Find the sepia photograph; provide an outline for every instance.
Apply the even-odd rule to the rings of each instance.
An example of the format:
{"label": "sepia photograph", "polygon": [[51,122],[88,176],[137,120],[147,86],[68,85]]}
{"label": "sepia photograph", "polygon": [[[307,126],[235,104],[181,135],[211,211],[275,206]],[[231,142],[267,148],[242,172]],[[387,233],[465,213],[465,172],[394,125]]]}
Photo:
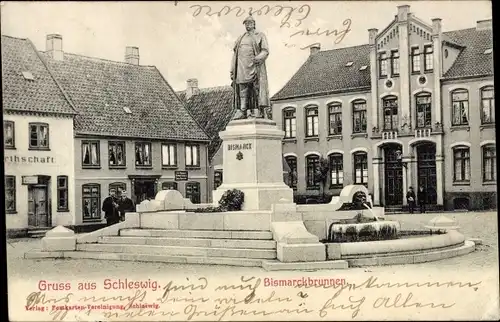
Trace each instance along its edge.
{"label": "sepia photograph", "polygon": [[492,5],[491,1],[456,1],[0,1],[6,250],[8,317],[10,321],[303,321],[356,320],[500,320],[496,139]]}

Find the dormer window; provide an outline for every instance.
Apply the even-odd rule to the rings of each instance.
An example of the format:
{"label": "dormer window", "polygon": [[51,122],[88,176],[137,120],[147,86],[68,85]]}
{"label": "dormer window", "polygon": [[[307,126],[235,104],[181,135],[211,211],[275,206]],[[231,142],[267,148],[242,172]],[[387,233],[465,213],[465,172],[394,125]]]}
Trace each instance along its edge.
{"label": "dormer window", "polygon": [[485,50],[484,53],[485,54],[491,54],[493,50],[492,48],[489,48]]}
{"label": "dormer window", "polygon": [[347,62],[345,66],[347,67],[351,67],[353,64],[353,63],[354,62],[351,61]]}
{"label": "dormer window", "polygon": [[123,111],[124,109],[125,113],[129,114],[132,114],[132,112],[129,107],[123,107]]}
{"label": "dormer window", "polygon": [[362,65],[364,66],[361,66],[359,70],[362,71],[367,69],[367,65]]}
{"label": "dormer window", "polygon": [[23,77],[27,80],[31,80],[34,81],[35,79],[33,75],[30,71],[23,71],[22,73]]}

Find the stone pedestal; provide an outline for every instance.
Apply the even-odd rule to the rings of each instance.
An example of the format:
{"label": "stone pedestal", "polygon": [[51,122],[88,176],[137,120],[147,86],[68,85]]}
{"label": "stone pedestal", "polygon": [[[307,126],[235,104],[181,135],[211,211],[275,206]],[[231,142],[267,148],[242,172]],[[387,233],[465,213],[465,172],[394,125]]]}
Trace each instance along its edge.
{"label": "stone pedestal", "polygon": [[224,130],[218,134],[223,141],[223,184],[213,191],[213,200],[217,203],[226,190],[237,189],[243,191],[245,199],[242,210],[270,210],[272,205],[282,198],[293,200],[293,190],[286,185],[283,180],[283,172],[282,139],[285,133],[278,129],[274,121],[263,119],[246,119],[231,121]]}
{"label": "stone pedestal", "polygon": [[71,230],[62,226],[58,226],[47,232],[44,238],[42,238],[42,251],[76,251],[76,237],[74,231]]}

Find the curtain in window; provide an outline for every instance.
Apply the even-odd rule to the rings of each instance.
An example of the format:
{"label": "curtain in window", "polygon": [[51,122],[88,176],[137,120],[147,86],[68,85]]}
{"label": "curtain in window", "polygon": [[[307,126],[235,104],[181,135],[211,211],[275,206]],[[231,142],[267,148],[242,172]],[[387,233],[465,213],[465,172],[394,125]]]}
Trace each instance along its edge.
{"label": "curtain in window", "polygon": [[90,148],[89,144],[84,144],[83,147],[83,164],[89,164],[90,162]]}
{"label": "curtain in window", "polygon": [[98,164],[98,157],[97,144],[93,143],[95,144],[91,144],[91,163],[94,164]]}

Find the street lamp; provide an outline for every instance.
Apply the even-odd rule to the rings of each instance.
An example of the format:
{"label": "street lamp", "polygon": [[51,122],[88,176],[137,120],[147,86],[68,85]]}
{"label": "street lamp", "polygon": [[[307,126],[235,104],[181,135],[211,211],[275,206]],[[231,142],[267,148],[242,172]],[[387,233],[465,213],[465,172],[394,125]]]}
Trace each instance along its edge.
{"label": "street lamp", "polygon": [[407,164],[406,160],[404,163],[402,160],[402,152],[401,150],[397,150],[396,153],[396,158],[399,163],[406,168],[407,168]]}

